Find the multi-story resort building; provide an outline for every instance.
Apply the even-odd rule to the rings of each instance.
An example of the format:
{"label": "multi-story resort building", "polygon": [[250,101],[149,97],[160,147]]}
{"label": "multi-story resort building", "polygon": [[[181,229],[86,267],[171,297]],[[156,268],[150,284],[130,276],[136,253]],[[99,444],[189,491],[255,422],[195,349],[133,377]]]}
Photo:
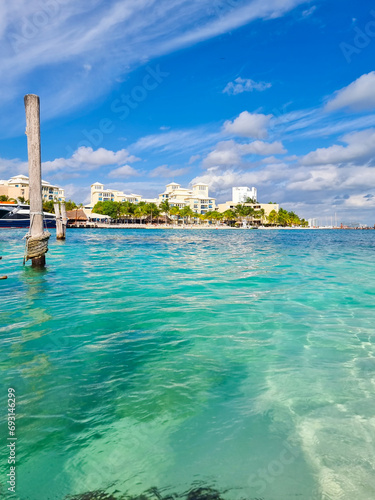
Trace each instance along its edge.
{"label": "multi-story resort building", "polygon": [[192,189],[182,188],[181,185],[173,182],[166,186],[166,190],[155,199],[144,199],[141,195],[131,194],[126,194],[120,191],[112,189],[105,189],[103,184],[97,182],[91,185],[91,200],[90,207],[93,208],[98,201],[114,201],[121,202],[128,201],[134,203],[139,203],[140,201],[157,203],[158,205],[163,201],[168,200],[171,207],[176,206],[179,208],[190,207],[195,213],[203,214],[216,209],[215,198],[209,197],[208,185],[201,183],[193,184]]}
{"label": "multi-story resort building", "polygon": [[121,191],[112,189],[104,189],[104,185],[98,182],[91,185],[91,207],[94,207],[97,202],[102,201],[110,201],[123,202],[127,201],[133,203],[139,203],[142,199],[142,195],[132,194],[126,194]]}
{"label": "multi-story resort building", "polygon": [[247,199],[251,199],[255,201],[257,201],[257,190],[254,186],[250,189],[249,187],[232,187],[232,199],[235,204],[240,204],[245,203]]}
{"label": "multi-story resort building", "polygon": [[[23,197],[25,200],[29,200],[29,178],[24,175],[17,175],[7,181],[3,180],[0,180],[0,196],[2,195],[16,200]],[[65,193],[64,189],[50,183],[46,181],[42,180],[42,196],[44,201],[52,201],[56,200],[61,201],[65,201]]]}
{"label": "multi-story resort building", "polygon": [[194,184],[191,189],[182,188],[180,184],[172,182],[166,186],[166,190],[159,195],[159,203],[168,200],[170,207],[176,206],[179,208],[190,207],[195,212],[199,214],[203,214],[216,209],[215,198],[209,197],[208,184],[198,183]]}

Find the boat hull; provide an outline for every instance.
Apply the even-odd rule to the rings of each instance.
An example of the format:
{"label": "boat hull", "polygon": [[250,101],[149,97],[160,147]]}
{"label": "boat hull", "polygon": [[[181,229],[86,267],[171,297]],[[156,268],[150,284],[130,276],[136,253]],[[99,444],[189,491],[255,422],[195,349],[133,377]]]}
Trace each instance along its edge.
{"label": "boat hull", "polygon": [[[14,220],[0,219],[0,229],[3,228],[15,229],[18,228],[29,228],[30,226],[30,219],[16,219]],[[55,228],[56,226],[56,220],[54,219],[45,219],[44,222],[44,226],[48,228]]]}

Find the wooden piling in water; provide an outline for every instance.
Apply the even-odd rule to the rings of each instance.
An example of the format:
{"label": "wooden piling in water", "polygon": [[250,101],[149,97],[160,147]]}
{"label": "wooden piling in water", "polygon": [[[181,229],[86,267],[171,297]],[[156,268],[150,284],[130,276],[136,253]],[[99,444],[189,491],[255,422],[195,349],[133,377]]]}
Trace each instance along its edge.
{"label": "wooden piling in water", "polygon": [[55,203],[54,204],[54,208],[56,216],[56,239],[59,240],[65,240],[66,238],[66,228],[67,220],[65,203],[61,203],[61,204],[61,208],[59,202]]}
{"label": "wooden piling in water", "polygon": [[61,212],[62,226],[64,239],[66,239],[66,231],[68,218],[67,217],[65,202],[62,202],[61,205]]}
{"label": "wooden piling in water", "polygon": [[30,227],[28,235],[26,237],[26,260],[32,259],[32,267],[44,268],[45,264],[45,254],[48,250],[48,243],[49,233],[44,231],[43,222],[43,206],[42,195],[41,172],[41,150],[40,127],[40,101],[37,95],[29,94],[24,97],[26,117],[26,130],[28,151],[29,171],[29,187],[30,209]]}
{"label": "wooden piling in water", "polygon": [[55,203],[54,204],[54,209],[56,217],[56,238],[57,240],[64,239],[63,237],[63,233],[62,222],[60,214],[60,207],[58,202],[57,202]]}

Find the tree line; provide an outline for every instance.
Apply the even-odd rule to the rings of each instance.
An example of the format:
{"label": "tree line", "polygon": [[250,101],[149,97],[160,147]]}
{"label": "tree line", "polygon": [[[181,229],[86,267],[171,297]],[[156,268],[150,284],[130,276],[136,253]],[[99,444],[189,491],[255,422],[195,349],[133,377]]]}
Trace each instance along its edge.
{"label": "tree line", "polygon": [[286,226],[300,226],[305,227],[309,224],[292,211],[289,212],[281,207],[278,212],[273,209],[267,217],[263,209],[257,209],[246,204],[239,204],[233,209],[229,209],[221,213],[216,210],[206,212],[204,215],[193,211],[188,205],[181,208],[175,206],[171,206],[167,199],[158,205],[154,203],[149,203],[142,201],[136,204],[127,201],[123,202],[105,201],[101,201],[97,202],[92,211],[99,214],[108,216],[116,220],[123,219],[147,219],[157,222],[161,216],[165,216],[177,222],[181,219],[185,223],[211,221],[217,222],[222,221],[233,226],[237,223],[256,224],[264,224]]}
{"label": "tree line", "polygon": [[[263,209],[257,209],[247,204],[250,203],[256,204],[255,200],[248,199],[245,204],[239,204],[233,209],[229,209],[220,214],[217,210],[209,211],[204,214],[199,214],[195,212],[188,206],[181,208],[169,204],[168,200],[162,201],[159,205],[142,201],[137,204],[129,202],[100,201],[94,206],[92,212],[108,216],[114,219],[133,219],[143,220],[147,218],[157,222],[160,217],[165,216],[177,222],[181,219],[184,223],[212,221],[217,222],[221,221],[232,226],[238,223],[252,224],[257,223],[286,227],[289,226],[299,226],[306,227],[308,224],[306,220],[300,217],[292,211],[288,211],[280,207],[279,211],[272,210],[267,217]],[[29,201],[21,197],[16,200],[4,195],[0,195],[0,201],[7,202],[7,201],[24,203],[29,204]],[[43,203],[43,209],[45,212],[54,213],[54,205],[55,201],[50,200]],[[78,205],[70,199],[65,202],[66,210],[69,211],[82,207],[82,203]]]}

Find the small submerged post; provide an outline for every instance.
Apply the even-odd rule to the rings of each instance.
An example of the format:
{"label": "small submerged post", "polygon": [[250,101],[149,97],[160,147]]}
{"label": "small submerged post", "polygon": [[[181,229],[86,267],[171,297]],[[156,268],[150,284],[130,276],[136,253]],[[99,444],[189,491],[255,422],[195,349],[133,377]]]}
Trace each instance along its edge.
{"label": "small submerged post", "polygon": [[61,211],[62,225],[63,229],[64,239],[66,238],[66,232],[68,217],[67,219],[66,207],[65,202],[62,202],[61,205]]}
{"label": "small submerged post", "polygon": [[51,234],[47,231],[44,231],[43,222],[43,206],[42,195],[41,172],[41,150],[40,127],[40,101],[37,95],[29,94],[24,97],[26,117],[26,130],[28,150],[29,172],[30,223],[30,227],[29,232],[26,236],[26,242],[25,257],[26,261],[32,259],[32,267],[36,267],[41,268],[45,267],[45,254],[48,250],[48,240]]}
{"label": "small submerged post", "polygon": [[65,203],[63,202],[62,201],[61,205],[57,202],[55,203],[54,204],[54,209],[56,216],[56,239],[59,240],[65,240],[66,238],[66,226],[67,220]]}

